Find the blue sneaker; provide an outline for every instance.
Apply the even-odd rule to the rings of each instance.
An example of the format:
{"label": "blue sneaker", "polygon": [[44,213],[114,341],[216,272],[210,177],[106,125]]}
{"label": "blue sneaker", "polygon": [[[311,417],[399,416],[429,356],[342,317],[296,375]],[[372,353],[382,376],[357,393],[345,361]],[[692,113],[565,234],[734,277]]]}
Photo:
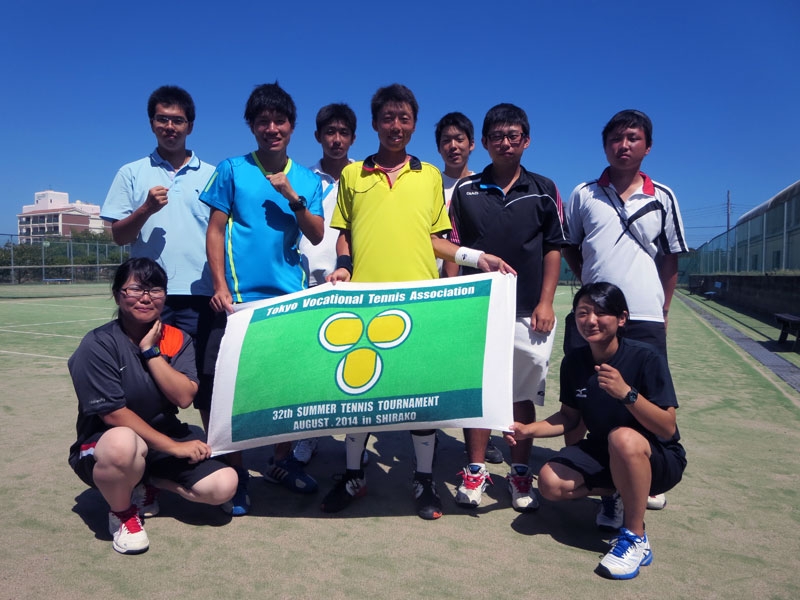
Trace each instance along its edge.
{"label": "blue sneaker", "polygon": [[251,504],[247,487],[249,479],[249,474],[248,470],[241,467],[235,467],[239,479],[236,492],[231,500],[221,505],[223,511],[233,516],[243,516],[249,512]]}
{"label": "blue sneaker", "polygon": [[639,537],[629,530],[623,527],[620,531],[619,535],[611,540],[612,548],[603,558],[595,570],[597,574],[610,579],[618,579],[622,580],[631,579],[638,575],[640,566],[649,566],[652,562],[652,553],[646,531],[643,537]]}
{"label": "blue sneaker", "polygon": [[270,482],[283,485],[293,492],[311,494],[317,491],[318,485],[315,479],[305,473],[302,463],[292,456],[277,462],[272,458],[264,475],[265,479]]}

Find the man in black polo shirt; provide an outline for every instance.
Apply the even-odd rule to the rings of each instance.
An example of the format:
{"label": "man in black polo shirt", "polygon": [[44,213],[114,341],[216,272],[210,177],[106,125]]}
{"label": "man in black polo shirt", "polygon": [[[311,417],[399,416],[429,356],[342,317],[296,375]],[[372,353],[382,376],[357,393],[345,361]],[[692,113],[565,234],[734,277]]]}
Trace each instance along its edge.
{"label": "man in black polo shirt", "polygon": [[[530,144],[530,125],[525,111],[511,104],[499,104],[488,111],[483,124],[481,141],[492,162],[483,172],[461,179],[453,194],[450,209],[453,242],[498,255],[518,272],[513,376],[514,419],[524,423],[535,422],[535,404],[543,405],[546,378],[556,325],[553,300],[558,281],[561,258],[560,247],[566,243],[561,221],[561,200],[556,186],[550,179],[528,171],[521,165],[521,157]],[[468,507],[478,507],[489,476],[483,461],[491,430],[465,428],[464,435],[470,462],[463,470],[456,498],[458,504]],[[511,448],[511,468],[507,479],[514,509],[523,512],[538,509],[538,500],[532,486],[532,474],[528,465],[532,446],[531,439],[526,439]],[[449,276],[458,274],[458,266],[449,262],[446,267]],[[463,274],[477,273],[474,269],[463,267]]]}

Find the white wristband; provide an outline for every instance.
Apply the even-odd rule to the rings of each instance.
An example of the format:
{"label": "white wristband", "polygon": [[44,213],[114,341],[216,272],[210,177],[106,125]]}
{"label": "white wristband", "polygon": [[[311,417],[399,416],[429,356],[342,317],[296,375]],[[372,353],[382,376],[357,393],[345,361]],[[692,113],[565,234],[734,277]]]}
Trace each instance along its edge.
{"label": "white wristband", "polygon": [[484,253],[483,251],[465,247],[459,247],[455,255],[455,263],[458,265],[470,267],[474,268],[478,268],[478,262],[480,258]]}

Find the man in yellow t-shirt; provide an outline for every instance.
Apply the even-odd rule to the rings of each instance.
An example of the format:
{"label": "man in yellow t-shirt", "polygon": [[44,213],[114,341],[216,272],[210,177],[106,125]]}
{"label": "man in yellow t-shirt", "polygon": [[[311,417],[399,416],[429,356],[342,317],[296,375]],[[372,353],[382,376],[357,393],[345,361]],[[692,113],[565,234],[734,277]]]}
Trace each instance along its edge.
{"label": "man in yellow t-shirt", "polygon": [[[444,202],[441,174],[435,167],[407,154],[406,148],[414,132],[418,113],[418,104],[411,90],[399,83],[378,89],[371,101],[372,125],[378,136],[379,151],[365,160],[347,165],[341,173],[337,203],[331,225],[341,231],[337,243],[337,268],[328,278],[329,282],[347,281],[376,282],[425,280],[438,278],[437,257],[472,266],[485,271],[495,270],[504,273],[516,273],[498,257],[467,248],[459,248],[443,237],[451,228]],[[442,514],[442,505],[432,478],[432,469],[436,438],[435,430],[412,430],[416,464],[413,481],[417,513],[423,519],[438,519]],[[366,481],[360,461],[369,433],[346,434],[345,440],[347,468],[345,475],[323,500],[322,511],[338,512],[366,493]]]}

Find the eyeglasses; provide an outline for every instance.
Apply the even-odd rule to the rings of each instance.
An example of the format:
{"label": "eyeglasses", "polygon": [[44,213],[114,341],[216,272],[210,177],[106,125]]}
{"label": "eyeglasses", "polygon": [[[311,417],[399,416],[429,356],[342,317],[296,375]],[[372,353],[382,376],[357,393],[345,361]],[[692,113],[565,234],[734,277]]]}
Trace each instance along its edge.
{"label": "eyeglasses", "polygon": [[157,115],[152,119],[157,123],[162,125],[166,125],[171,122],[175,127],[181,127],[187,124],[188,120],[183,117],[177,116]]}
{"label": "eyeglasses", "polygon": [[510,144],[515,145],[519,143],[525,136],[525,134],[519,131],[512,131],[506,132],[496,131],[487,135],[487,138],[492,144],[497,145],[501,144],[504,139],[508,139]]}
{"label": "eyeglasses", "polygon": [[124,296],[131,298],[138,299],[142,298],[145,293],[149,295],[151,299],[155,300],[164,298],[166,294],[166,290],[161,287],[145,288],[135,285],[120,289],[126,295]]}

